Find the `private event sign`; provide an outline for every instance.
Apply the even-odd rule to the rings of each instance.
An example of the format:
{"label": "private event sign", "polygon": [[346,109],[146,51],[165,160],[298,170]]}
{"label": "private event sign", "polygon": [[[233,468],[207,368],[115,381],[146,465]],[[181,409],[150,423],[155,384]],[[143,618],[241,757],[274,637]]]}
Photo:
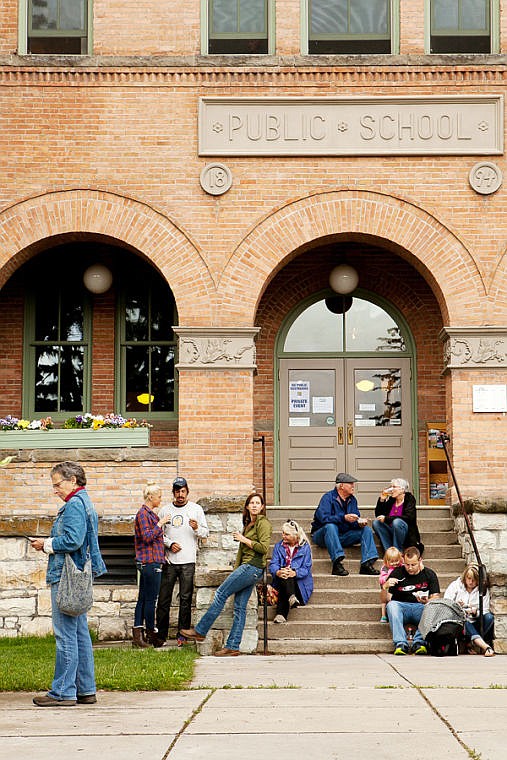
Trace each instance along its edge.
{"label": "private event sign", "polygon": [[413,154],[468,155],[474,154],[490,155],[503,153],[503,95],[483,96],[462,96],[347,98],[239,98],[201,97],[199,104],[199,154],[204,156],[247,155],[407,155]]}

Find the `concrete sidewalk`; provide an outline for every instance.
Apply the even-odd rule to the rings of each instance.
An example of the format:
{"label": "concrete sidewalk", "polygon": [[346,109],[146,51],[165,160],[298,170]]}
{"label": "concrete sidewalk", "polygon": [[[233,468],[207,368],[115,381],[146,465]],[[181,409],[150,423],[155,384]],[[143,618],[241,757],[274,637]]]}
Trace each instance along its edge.
{"label": "concrete sidewalk", "polygon": [[34,758],[38,760],[73,760],[77,757],[105,760],[164,760],[235,760],[254,757],[281,760],[298,758],[391,760],[408,754],[412,760],[435,758],[495,760],[505,756],[507,744],[507,657],[461,656],[457,658],[397,657],[390,655],[294,655],[290,656],[249,656],[227,659],[204,657],[197,662],[194,680],[187,691],[155,693],[100,693],[98,705],[53,709],[35,708],[31,703],[32,693],[0,694],[0,738],[3,757]]}

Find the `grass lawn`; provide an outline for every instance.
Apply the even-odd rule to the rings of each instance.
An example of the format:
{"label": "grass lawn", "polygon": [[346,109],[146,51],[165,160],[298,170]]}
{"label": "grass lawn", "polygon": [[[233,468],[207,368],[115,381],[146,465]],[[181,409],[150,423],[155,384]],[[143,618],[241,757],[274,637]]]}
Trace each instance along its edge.
{"label": "grass lawn", "polygon": [[[178,690],[186,688],[193,675],[194,664],[197,654],[194,647],[186,647],[162,650],[115,647],[94,649],[97,689],[116,691]],[[0,639],[0,691],[39,691],[49,689],[53,675],[55,656],[55,643],[53,635],[45,637],[21,637],[13,639],[5,638]]]}

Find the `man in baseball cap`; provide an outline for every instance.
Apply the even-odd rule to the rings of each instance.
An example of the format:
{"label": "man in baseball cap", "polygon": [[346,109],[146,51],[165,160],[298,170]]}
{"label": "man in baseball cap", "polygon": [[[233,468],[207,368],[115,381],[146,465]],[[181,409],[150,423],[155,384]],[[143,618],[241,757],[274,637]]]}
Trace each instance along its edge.
{"label": "man in baseball cap", "polygon": [[198,539],[205,539],[208,535],[208,528],[204,511],[200,505],[189,500],[189,487],[186,479],[179,476],[173,480],[172,488],[173,494],[173,502],[159,511],[159,519],[170,514],[170,519],[164,526],[165,563],[162,568],[162,575],[157,607],[156,619],[158,632],[156,646],[162,646],[167,639],[169,627],[169,616],[174,588],[177,581],[179,585],[179,609],[177,633],[177,645],[185,644],[185,639],[180,633],[180,629],[191,627],[191,610],[194,582],[196,555],[198,547]]}
{"label": "man in baseball cap", "polygon": [[344,553],[343,548],[357,543],[361,543],[361,559],[360,574],[373,575],[378,575],[379,571],[373,566],[378,558],[373,533],[365,518],[361,518],[354,492],[357,478],[345,472],[339,472],[335,478],[336,487],[323,495],[315,512],[311,532],[312,538],[315,544],[328,550],[332,563],[332,575],[345,576],[349,574],[343,565]]}

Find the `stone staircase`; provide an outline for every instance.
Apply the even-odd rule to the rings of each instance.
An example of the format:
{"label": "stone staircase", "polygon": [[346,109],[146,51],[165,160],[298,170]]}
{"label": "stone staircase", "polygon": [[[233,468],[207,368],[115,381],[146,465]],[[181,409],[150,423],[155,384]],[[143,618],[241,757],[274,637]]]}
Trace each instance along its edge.
{"label": "stone staircase", "polygon": [[[275,609],[268,607],[268,651],[274,654],[321,653],[388,653],[393,651],[389,625],[380,623],[381,610],[378,577],[359,575],[360,547],[347,548],[344,564],[351,575],[344,577],[331,576],[331,563],[327,551],[312,544],[314,591],[307,606],[292,610],[287,624],[273,624]],[[418,506],[418,523],[422,540],[425,545],[424,562],[438,574],[442,592],[463,570],[464,562],[454,529],[449,507]],[[273,526],[273,544],[281,539],[281,526],[289,516],[302,524],[310,539],[310,527],[315,507],[269,507],[268,516]],[[258,651],[263,652],[263,609],[259,608],[259,639]],[[361,507],[361,515],[368,518],[370,526],[374,515],[374,507]],[[378,544],[379,558],[383,552]],[[380,570],[380,561],[376,564]]]}

